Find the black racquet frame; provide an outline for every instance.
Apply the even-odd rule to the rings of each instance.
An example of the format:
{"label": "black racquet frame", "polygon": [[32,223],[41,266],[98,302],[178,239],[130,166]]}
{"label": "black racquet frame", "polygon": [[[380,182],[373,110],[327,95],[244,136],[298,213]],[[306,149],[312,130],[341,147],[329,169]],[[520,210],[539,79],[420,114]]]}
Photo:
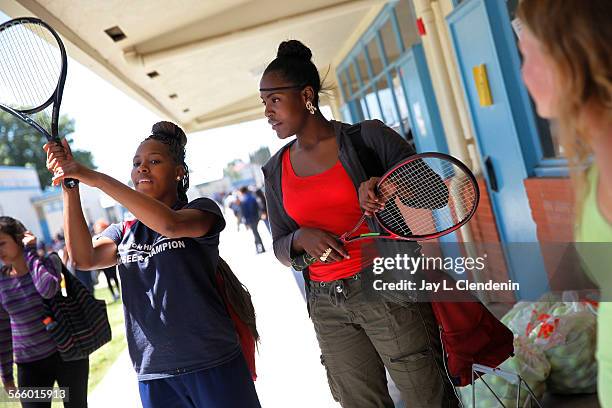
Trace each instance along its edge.
{"label": "black racquet frame", "polygon": [[[42,20],[34,17],[20,17],[8,21],[0,25],[0,32],[11,26],[28,23],[41,25],[50,32],[57,42],[61,57],[61,69],[58,83],[53,93],[46,102],[39,106],[34,108],[21,110],[12,108],[5,105],[0,102],[0,108],[31,126],[45,137],[48,141],[52,142],[61,143],[59,136],[59,112],[65,83],[67,74],[67,56],[64,44],[59,36],[52,27]],[[51,134],[29,116],[42,111],[51,105],[53,104],[51,119]],[[64,179],[64,185],[68,188],[75,188],[78,184],[78,180],[72,179]]]}

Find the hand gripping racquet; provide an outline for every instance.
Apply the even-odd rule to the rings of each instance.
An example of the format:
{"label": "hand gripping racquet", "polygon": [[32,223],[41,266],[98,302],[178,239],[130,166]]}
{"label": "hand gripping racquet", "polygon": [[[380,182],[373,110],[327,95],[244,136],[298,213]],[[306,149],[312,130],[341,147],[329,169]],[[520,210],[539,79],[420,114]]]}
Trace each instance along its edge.
{"label": "hand gripping racquet", "polygon": [[[382,232],[376,232],[354,235],[366,218],[365,213],[353,229],[343,234],[339,239],[344,243],[365,239],[385,239],[415,241],[434,239],[453,232],[468,222],[477,209],[480,195],[477,182],[473,174],[463,163],[449,155],[438,153],[420,153],[402,161],[382,176],[376,186],[376,193],[384,204],[384,209],[374,213],[373,218],[380,225]],[[308,254],[304,254],[302,262],[294,262],[294,268],[300,270],[320,260]]]}

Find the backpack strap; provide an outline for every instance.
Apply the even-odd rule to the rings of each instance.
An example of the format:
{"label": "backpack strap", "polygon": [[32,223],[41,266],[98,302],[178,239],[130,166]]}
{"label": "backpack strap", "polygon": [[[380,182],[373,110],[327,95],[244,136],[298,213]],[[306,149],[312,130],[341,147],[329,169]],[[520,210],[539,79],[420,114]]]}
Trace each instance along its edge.
{"label": "backpack strap", "polygon": [[350,138],[357,153],[360,162],[365,171],[368,178],[373,177],[380,177],[386,172],[377,153],[365,144],[362,134],[362,127],[361,122],[348,127],[345,132]]}

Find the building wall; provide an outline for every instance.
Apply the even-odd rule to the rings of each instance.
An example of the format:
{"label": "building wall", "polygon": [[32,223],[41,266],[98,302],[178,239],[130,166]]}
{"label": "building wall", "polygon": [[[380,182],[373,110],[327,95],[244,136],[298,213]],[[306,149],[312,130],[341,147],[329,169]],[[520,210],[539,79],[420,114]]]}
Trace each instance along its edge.
{"label": "building wall", "polygon": [[100,219],[105,219],[108,223],[107,213],[103,207],[100,200],[101,194],[99,190],[82,184],[80,186],[81,200],[84,212],[87,220],[89,224],[93,224]]}
{"label": "building wall", "polygon": [[574,241],[573,227],[574,223],[574,202],[572,185],[570,178],[528,178],[524,182],[528,197],[532,215],[537,225],[537,232],[538,240],[542,242],[569,242]]}
{"label": "building wall", "polygon": [[[39,193],[38,196],[33,198],[33,208],[37,209],[44,219],[48,227],[49,238],[52,238],[63,231],[63,208],[62,193],[59,187],[54,190],[47,190],[42,194]],[[86,222],[91,227],[97,220],[102,219],[109,223],[115,221],[109,216],[109,212],[102,205],[100,191],[96,189],[80,183],[79,188],[82,208]],[[115,218],[120,219],[116,215]]]}
{"label": "building wall", "polygon": [[40,185],[36,171],[34,169],[8,166],[0,166],[0,215],[10,216],[19,220],[38,237],[43,236],[43,231],[38,217],[34,207],[30,204],[32,199],[40,195],[41,191]]}
{"label": "building wall", "polygon": [[500,238],[490,198],[484,178],[481,176],[477,178],[480,191],[480,199],[478,209],[468,225],[472,234],[472,238],[476,244],[476,248],[483,252],[487,253],[487,267],[488,278],[494,278],[498,281],[503,281],[502,276],[507,276],[508,274],[503,252],[500,244]]}
{"label": "building wall", "polygon": [[47,223],[51,239],[57,234],[63,230],[63,204],[61,200],[61,194],[58,194],[57,199],[45,202],[43,206],[42,206],[44,217]]}

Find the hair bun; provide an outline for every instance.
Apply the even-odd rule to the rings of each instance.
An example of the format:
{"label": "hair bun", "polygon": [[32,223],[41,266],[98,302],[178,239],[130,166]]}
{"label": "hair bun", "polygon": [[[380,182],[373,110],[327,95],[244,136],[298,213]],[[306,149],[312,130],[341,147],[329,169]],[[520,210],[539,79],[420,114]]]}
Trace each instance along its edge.
{"label": "hair bun", "polygon": [[310,61],[312,57],[312,53],[310,49],[301,42],[297,40],[290,40],[282,42],[279,46],[277,54],[277,58],[282,57],[296,58],[305,60]]}
{"label": "hair bun", "polygon": [[167,121],[161,121],[154,124],[151,131],[153,135],[162,135],[168,138],[172,138],[178,140],[181,147],[185,146],[187,142],[187,138],[183,130],[177,125],[171,122]]}

